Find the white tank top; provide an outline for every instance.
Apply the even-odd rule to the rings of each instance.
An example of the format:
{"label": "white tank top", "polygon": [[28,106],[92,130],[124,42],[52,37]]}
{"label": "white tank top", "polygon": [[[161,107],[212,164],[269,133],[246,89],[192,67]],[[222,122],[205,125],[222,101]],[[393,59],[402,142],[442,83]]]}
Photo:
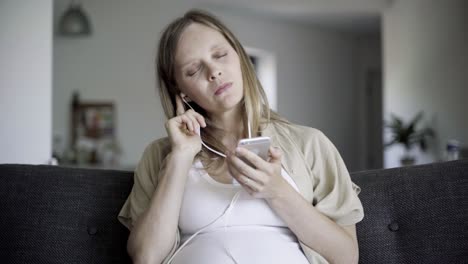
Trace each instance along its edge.
{"label": "white tank top", "polygon": [[[224,184],[216,181],[208,175],[200,161],[196,159],[194,166],[190,169],[186,185],[179,220],[179,226],[181,233],[181,245],[196,232],[211,223],[226,210],[235,194],[240,191],[239,197],[231,211],[220,219],[216,223],[200,233],[192,240],[176,255],[171,263],[176,264],[205,264],[209,263],[218,264],[226,263],[253,264],[272,264],[289,263],[304,264],[308,263],[299,245],[296,237],[281,219],[269,206],[265,200],[251,197],[240,185]],[[298,191],[297,187],[286,171],[282,168],[282,176]]]}

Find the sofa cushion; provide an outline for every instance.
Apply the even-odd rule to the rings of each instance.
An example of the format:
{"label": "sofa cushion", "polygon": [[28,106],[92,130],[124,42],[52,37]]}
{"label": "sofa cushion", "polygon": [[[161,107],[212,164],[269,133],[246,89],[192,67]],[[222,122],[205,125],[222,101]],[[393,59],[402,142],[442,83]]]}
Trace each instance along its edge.
{"label": "sofa cushion", "polygon": [[352,173],[352,180],[363,189],[359,196],[363,204],[365,216],[363,221],[357,224],[357,228],[360,250],[360,263],[468,263],[468,160],[462,160],[453,162],[437,163],[410,167]]}
{"label": "sofa cushion", "polygon": [[[133,182],[133,172],[83,169],[49,166],[19,165],[0,165],[0,263],[131,263],[125,248],[128,235],[127,229],[117,221],[117,216],[131,189]],[[360,263],[468,263],[468,159],[451,162],[439,163],[410,167],[351,173],[352,180],[362,188],[360,196],[365,212],[364,220],[356,225],[360,249]]]}

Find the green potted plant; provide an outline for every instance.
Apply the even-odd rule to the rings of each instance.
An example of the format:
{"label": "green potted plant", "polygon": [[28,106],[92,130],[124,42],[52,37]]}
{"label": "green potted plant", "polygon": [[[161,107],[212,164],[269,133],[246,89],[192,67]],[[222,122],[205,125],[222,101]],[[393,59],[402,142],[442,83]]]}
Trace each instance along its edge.
{"label": "green potted plant", "polygon": [[391,140],[383,146],[388,147],[395,144],[399,144],[403,145],[405,149],[405,153],[401,159],[401,164],[405,166],[412,165],[415,163],[415,157],[410,153],[411,149],[415,146],[419,146],[424,153],[427,149],[427,140],[435,135],[434,131],[429,127],[418,128],[418,124],[419,124],[423,117],[423,113],[419,112],[408,124],[405,124],[402,119],[398,117],[393,114],[391,116],[391,121],[385,125],[389,130],[391,134]]}

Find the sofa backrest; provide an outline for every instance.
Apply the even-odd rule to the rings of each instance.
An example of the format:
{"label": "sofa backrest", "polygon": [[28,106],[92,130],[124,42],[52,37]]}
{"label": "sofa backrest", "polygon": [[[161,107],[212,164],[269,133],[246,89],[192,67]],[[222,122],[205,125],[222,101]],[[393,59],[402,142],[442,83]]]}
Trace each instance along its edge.
{"label": "sofa backrest", "polygon": [[128,235],[127,229],[117,221],[117,215],[129,193],[133,184],[133,174],[129,172],[68,168],[53,166],[14,165],[0,165],[0,263],[58,263],[131,263],[126,251],[126,243]]}
{"label": "sofa backrest", "polygon": [[[127,229],[119,223],[116,216],[127,197],[133,184],[133,172],[83,169],[49,166],[18,165],[0,165],[0,263],[131,263],[126,253]],[[352,173],[352,180],[362,188],[360,198],[364,206],[365,214],[364,220],[357,225],[357,229],[360,249],[360,263],[468,263],[468,160],[393,169],[368,171]]]}
{"label": "sofa backrest", "polygon": [[365,216],[362,222],[357,224],[357,228],[360,251],[360,263],[468,263],[468,159],[451,162],[437,163],[418,166],[352,173],[352,180],[361,187],[362,191],[359,196],[363,204]]}

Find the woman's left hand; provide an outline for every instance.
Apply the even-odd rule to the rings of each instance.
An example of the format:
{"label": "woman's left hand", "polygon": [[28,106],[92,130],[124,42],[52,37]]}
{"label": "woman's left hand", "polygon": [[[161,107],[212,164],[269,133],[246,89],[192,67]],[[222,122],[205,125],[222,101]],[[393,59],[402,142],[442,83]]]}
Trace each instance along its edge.
{"label": "woman's left hand", "polygon": [[[290,185],[281,175],[281,159],[282,153],[279,148],[270,147],[269,152],[269,159],[267,162],[254,153],[242,147],[238,147],[234,153],[229,152],[227,156],[227,161],[228,167],[232,175],[244,188],[250,195],[256,198],[277,198],[279,195],[284,194],[284,190]],[[255,166],[254,168],[240,158],[245,159]]]}

